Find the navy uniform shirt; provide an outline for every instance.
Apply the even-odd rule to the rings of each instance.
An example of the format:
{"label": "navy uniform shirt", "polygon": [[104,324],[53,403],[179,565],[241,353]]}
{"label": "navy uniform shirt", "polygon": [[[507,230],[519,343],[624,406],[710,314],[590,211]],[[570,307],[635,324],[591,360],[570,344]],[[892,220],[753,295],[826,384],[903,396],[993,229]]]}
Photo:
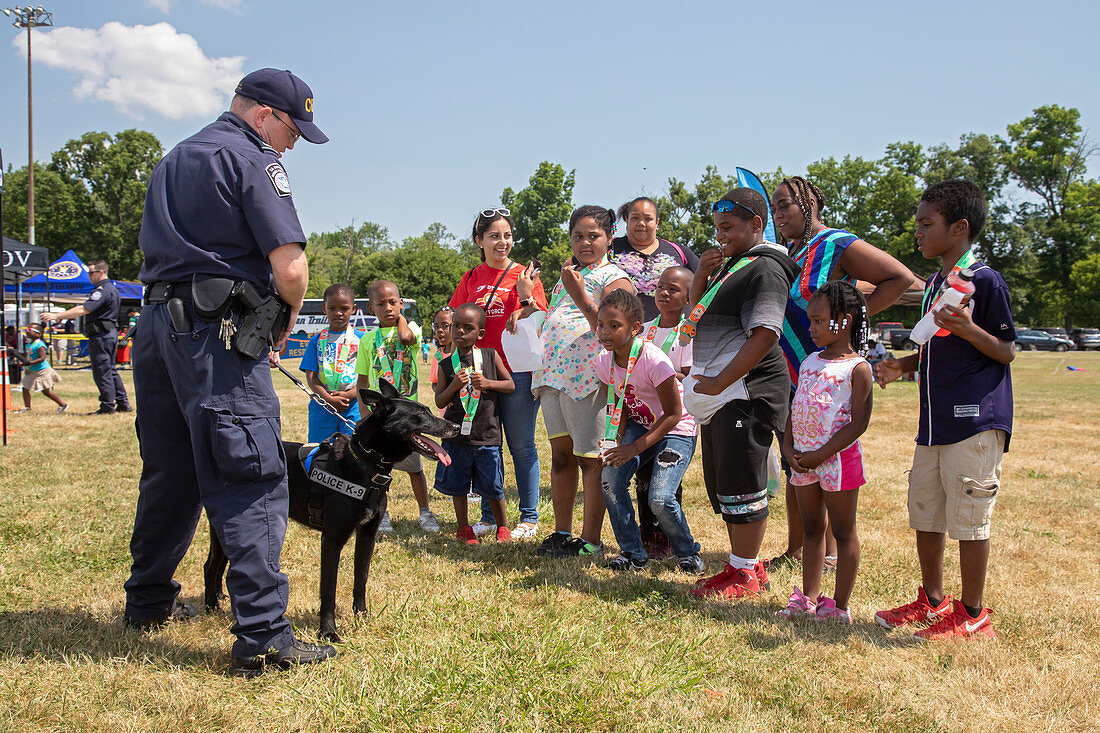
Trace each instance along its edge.
{"label": "navy uniform shirt", "polygon": [[[916,440],[919,445],[930,446],[954,444],[990,428],[1006,431],[1005,449],[1007,453],[1012,426],[1013,400],[1009,365],[995,361],[982,353],[968,341],[953,334],[933,336],[920,350],[920,418]],[[974,273],[975,290],[971,302],[971,317],[977,326],[1004,341],[1015,341],[1016,334],[1012,317],[1008,287],[999,273],[979,261],[970,266]],[[938,270],[926,283],[937,292],[944,278]]]}
{"label": "navy uniform shirt", "polygon": [[304,243],[305,239],[291,195],[288,178],[275,153],[239,116],[227,111],[215,121],[173,148],[154,168],[148,188],[138,243],[145,257],[139,276],[143,283],[188,281],[195,273],[247,279],[263,291],[275,291],[267,254],[287,243]]}
{"label": "navy uniform shirt", "polygon": [[83,305],[89,312],[85,318],[85,322],[103,322],[108,331],[116,329],[120,305],[120,295],[117,289],[109,279],[105,279],[98,284]]}

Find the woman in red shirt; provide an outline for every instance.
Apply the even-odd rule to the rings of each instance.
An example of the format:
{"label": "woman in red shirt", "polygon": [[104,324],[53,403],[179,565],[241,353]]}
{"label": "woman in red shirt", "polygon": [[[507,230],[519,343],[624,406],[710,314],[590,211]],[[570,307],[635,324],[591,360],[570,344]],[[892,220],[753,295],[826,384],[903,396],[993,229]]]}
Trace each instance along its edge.
{"label": "woman in red shirt", "polygon": [[[501,355],[507,368],[511,371],[501,346],[501,336],[506,327],[514,333],[517,315],[526,305],[548,311],[547,300],[534,262],[526,267],[511,260],[514,224],[508,209],[501,207],[480,211],[473,227],[472,240],[480,248],[482,263],[463,275],[450,301],[452,307],[474,302],[486,311],[485,337],[476,345],[496,349]],[[506,439],[513,461],[519,498],[520,521],[512,531],[513,538],[531,538],[537,534],[540,469],[534,438],[539,401],[531,392],[531,372],[511,372],[515,387],[514,393],[498,395],[498,405]],[[482,520],[473,528],[479,533],[496,531],[489,505],[483,501]]]}

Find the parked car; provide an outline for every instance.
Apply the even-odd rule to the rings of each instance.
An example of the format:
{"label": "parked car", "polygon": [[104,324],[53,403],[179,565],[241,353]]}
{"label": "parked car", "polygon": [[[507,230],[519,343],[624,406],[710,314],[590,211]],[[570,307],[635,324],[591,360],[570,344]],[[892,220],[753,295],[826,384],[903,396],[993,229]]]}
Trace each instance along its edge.
{"label": "parked car", "polygon": [[1065,328],[1059,327],[1039,327],[1033,330],[1042,331],[1057,337],[1065,339],[1069,339],[1070,337]]}
{"label": "parked car", "polygon": [[889,339],[890,347],[895,350],[912,351],[916,351],[918,348],[917,344],[910,339],[912,329],[906,328],[892,328],[889,333]]}
{"label": "parked car", "polygon": [[882,342],[889,342],[889,331],[896,329],[900,329],[904,328],[904,324],[900,322],[879,322],[874,328],[873,335],[877,335],[878,340]]}
{"label": "parked car", "polygon": [[1100,329],[1094,328],[1073,328],[1069,336],[1079,350],[1084,350],[1093,349],[1100,350]]}
{"label": "parked car", "polygon": [[1017,331],[1016,346],[1016,351],[1033,350],[1042,350],[1064,352],[1075,347],[1074,342],[1067,338],[1058,337],[1037,329],[1023,329]]}

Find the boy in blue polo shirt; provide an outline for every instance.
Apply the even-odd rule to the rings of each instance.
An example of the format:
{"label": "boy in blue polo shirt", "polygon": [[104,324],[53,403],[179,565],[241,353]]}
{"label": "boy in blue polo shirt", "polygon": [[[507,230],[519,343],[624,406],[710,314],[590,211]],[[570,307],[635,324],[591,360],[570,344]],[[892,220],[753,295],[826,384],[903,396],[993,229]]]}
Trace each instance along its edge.
{"label": "boy in blue polo shirt", "polygon": [[[925,259],[941,258],[942,269],[931,276],[926,284],[923,312],[930,310],[952,269],[970,268],[976,292],[962,308],[946,306],[935,315],[936,324],[949,333],[932,337],[917,353],[899,360],[889,358],[876,365],[876,380],[883,386],[915,368],[920,374],[920,417],[908,497],[910,525],[915,531],[922,578],[916,601],[875,614],[876,621],[887,629],[909,624],[925,626],[914,635],[923,640],[982,637],[995,638],[988,608],[982,605],[989,551],[990,519],[1000,484],[1002,454],[1007,451],[1011,432],[1013,405],[1009,365],[1015,355],[1015,333],[1007,285],[1000,274],[977,259],[973,246],[987,218],[987,203],[981,190],[971,182],[956,180],[933,185],[924,192],[917,211],[916,241]],[[953,601],[943,590],[943,560],[946,535],[960,542],[961,597]]]}

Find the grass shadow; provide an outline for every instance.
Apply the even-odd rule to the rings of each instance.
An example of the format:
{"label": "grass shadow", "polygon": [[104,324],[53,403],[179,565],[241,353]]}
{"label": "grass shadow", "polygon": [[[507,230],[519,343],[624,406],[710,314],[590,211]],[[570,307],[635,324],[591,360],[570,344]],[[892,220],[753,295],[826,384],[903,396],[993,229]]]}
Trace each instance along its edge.
{"label": "grass shadow", "polygon": [[207,669],[215,662],[208,653],[173,641],[171,635],[160,632],[145,633],[124,627],[120,616],[106,618],[77,608],[48,607],[28,610],[0,612],[0,638],[7,640],[0,644],[0,658],[42,659],[54,662],[67,662],[75,658],[86,658],[98,664],[120,659],[133,660],[157,659],[177,666]]}

